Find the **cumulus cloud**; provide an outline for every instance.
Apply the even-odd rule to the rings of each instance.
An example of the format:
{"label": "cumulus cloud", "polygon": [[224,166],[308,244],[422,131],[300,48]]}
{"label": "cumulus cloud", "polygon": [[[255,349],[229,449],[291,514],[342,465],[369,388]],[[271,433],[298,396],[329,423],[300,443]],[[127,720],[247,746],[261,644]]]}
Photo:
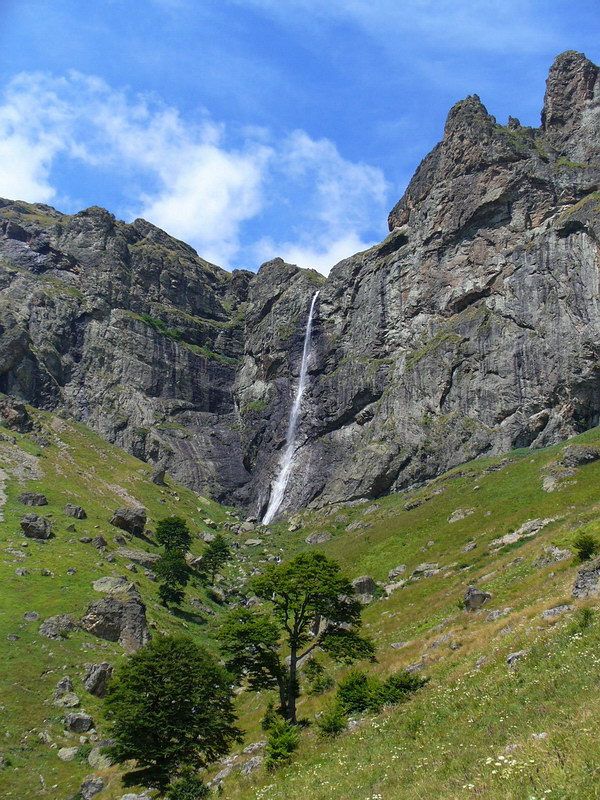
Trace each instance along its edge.
{"label": "cumulus cloud", "polygon": [[[66,197],[60,164],[79,163],[119,187],[119,203],[112,210],[130,219],[139,215],[194,245],[205,258],[230,267],[240,259],[281,255],[301,265],[327,270],[334,262],[366,246],[362,236],[373,227],[375,216],[381,214],[388,187],[380,170],[344,159],[333,143],[325,139],[315,140],[303,131],[295,131],[276,142],[264,128],[229,131],[202,111],[191,121],[158,99],[115,90],[99,78],[74,73],[58,79],[44,74],[22,74],[10,82],[0,109],[0,195],[35,202],[49,202]],[[248,230],[251,220],[256,228],[258,215],[261,225],[290,232],[284,237],[265,238],[264,231]],[[91,185],[85,193],[88,204],[97,204]]]}

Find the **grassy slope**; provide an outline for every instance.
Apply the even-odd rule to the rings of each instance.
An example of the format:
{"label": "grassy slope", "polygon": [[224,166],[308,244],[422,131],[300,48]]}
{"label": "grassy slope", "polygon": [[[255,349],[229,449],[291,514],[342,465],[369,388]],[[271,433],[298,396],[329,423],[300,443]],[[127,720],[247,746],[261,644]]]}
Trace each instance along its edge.
{"label": "grassy slope", "polygon": [[[414,582],[366,608],[363,620],[378,645],[378,664],[371,668],[384,675],[424,659],[423,674],[431,676],[431,684],[403,707],[363,720],[357,729],[326,745],[306,731],[296,763],[273,776],[258,771],[244,778],[235,773],[224,782],[225,796],[239,800],[369,798],[465,797],[502,798],[598,798],[598,747],[594,721],[600,708],[599,624],[573,635],[571,617],[543,623],[540,612],[560,602],[568,602],[577,566],[572,560],[542,568],[532,566],[545,544],[568,546],[582,525],[594,530],[600,505],[597,494],[600,461],[583,467],[555,493],[542,491],[543,468],[559,458],[561,446],[541,451],[515,451],[499,471],[485,471],[503,459],[480,460],[454,470],[416,493],[391,496],[376,502],[300,514],[302,528],[290,533],[286,524],[275,525],[266,546],[241,549],[248,561],[231,568],[247,572],[269,552],[292,554],[308,547],[303,539],[314,531],[330,531],[334,538],[317,548],[340,560],[351,578],[365,573],[384,581],[390,568],[406,563],[408,575],[422,561],[455,566],[438,575]],[[3,590],[0,629],[3,680],[0,701],[8,722],[7,738],[0,746],[13,764],[0,772],[1,796],[65,798],[92,769],[86,764],[60,762],[52,748],[40,741],[37,733],[46,729],[59,746],[79,743],[64,738],[60,710],[51,706],[50,695],[60,675],[70,674],[86,709],[102,720],[98,701],[83,690],[79,681],[84,662],[121,658],[118,647],[78,632],[62,643],[40,638],[37,623],[23,622],[23,611],[37,610],[43,618],[62,611],[79,615],[96,595],[89,583],[101,574],[128,574],[123,563],[98,565],[98,553],[77,540],[84,532],[103,533],[113,548],[109,512],[123,503],[122,490],[145,505],[152,520],[175,512],[196,525],[205,516],[224,521],[224,510],[177,486],[161,489],[147,481],[149,467],[108,445],[82,427],[40,414],[55,443],[40,450],[28,436],[19,437],[18,447],[34,454],[45,475],[24,485],[9,479],[5,520],[0,527],[0,568]],[[47,543],[30,542],[23,564],[31,575],[18,579],[13,570],[21,564],[3,549],[24,541],[16,532],[23,507],[15,502],[20,491],[36,488],[46,493],[51,504],[39,511],[55,515],[57,536]],[[161,630],[187,630],[200,640],[210,642],[218,623],[218,614],[202,625],[168,614],[156,603],[156,586],[139,572],[135,575],[148,606],[148,617]],[[534,537],[497,553],[489,552],[488,542],[536,517],[558,518]],[[249,743],[263,737],[258,724],[267,696],[241,696],[240,713]],[[482,613],[468,614],[456,606],[468,583],[476,583],[494,594]],[[76,522],[77,534],[65,533],[64,502],[80,502],[88,512],[88,520]],[[100,772],[110,783],[99,797],[111,800],[123,794],[115,769]],[[324,704],[326,697],[300,699],[300,713],[310,719]],[[522,648],[530,651],[517,670],[508,670],[505,656]],[[457,508],[476,508],[475,513],[453,524],[447,520]],[[600,430],[591,431],[575,440],[584,443],[600,443]],[[409,512],[403,509],[408,499],[430,498]],[[495,621],[486,621],[490,610],[513,608]],[[470,539],[478,542],[474,551],[462,553]],[[355,522],[370,524],[369,528],[346,530]],[[53,578],[40,575],[42,566],[54,571]],[[19,641],[6,642],[11,632],[20,635]],[[344,673],[328,665],[335,678]]]}

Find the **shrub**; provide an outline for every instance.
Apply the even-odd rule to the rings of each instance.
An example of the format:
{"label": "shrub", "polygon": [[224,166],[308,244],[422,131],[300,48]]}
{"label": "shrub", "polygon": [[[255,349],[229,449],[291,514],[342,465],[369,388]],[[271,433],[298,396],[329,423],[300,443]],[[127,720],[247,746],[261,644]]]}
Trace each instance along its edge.
{"label": "shrub", "polygon": [[378,681],[376,682],[368,677],[366,673],[356,669],[350,671],[344,679],[339,683],[336,695],[337,700],[344,712],[349,714],[356,713],[362,713],[371,709],[373,701],[372,690],[377,688]]}
{"label": "shrub", "polygon": [[586,533],[581,533],[574,539],[573,546],[580,561],[584,561],[588,560],[600,550],[600,545],[597,540],[592,534]]}
{"label": "shrub", "polygon": [[318,695],[323,693],[334,686],[334,681],[321,664],[311,657],[304,668],[304,672],[307,682],[307,694],[312,695]]}
{"label": "shrub", "polygon": [[334,737],[340,734],[347,727],[348,721],[347,717],[343,709],[339,703],[334,701],[325,709],[315,723],[319,729],[319,735],[322,737]]}
{"label": "shrub", "polygon": [[430,679],[418,676],[404,670],[390,676],[383,682],[380,694],[385,704],[394,705],[403,702],[407,696],[413,693],[424,686]]}
{"label": "shrub", "polygon": [[276,709],[273,701],[269,701],[267,707],[263,716],[261,720],[261,726],[264,731],[268,732],[273,726],[277,720],[281,716]]}
{"label": "shrub", "polygon": [[383,681],[373,676],[369,676],[358,670],[352,670],[338,686],[336,697],[343,710],[347,713],[362,713],[366,711],[377,712],[385,705],[397,705],[403,701],[411,694],[426,684],[429,680],[404,671],[399,672],[390,676]]}
{"label": "shrub", "polygon": [[594,619],[594,611],[588,607],[582,607],[575,614],[573,622],[568,630],[572,634],[582,633],[591,626]]}
{"label": "shrub", "polygon": [[201,800],[201,798],[206,798],[209,794],[209,789],[201,778],[193,775],[187,775],[169,784],[165,800]]}
{"label": "shrub", "polygon": [[291,761],[291,756],[298,746],[300,733],[297,727],[281,717],[277,717],[274,721],[268,731],[265,766],[268,771],[272,771],[281,766]]}

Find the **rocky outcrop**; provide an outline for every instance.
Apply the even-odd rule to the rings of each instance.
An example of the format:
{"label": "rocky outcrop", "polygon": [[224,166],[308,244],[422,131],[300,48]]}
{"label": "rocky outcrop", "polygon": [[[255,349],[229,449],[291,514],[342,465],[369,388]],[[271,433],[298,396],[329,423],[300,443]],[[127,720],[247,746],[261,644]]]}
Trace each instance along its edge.
{"label": "rocky outcrop", "polygon": [[594,597],[600,595],[600,558],[596,558],[583,566],[578,572],[572,592],[572,597],[580,599],[590,597]]}
{"label": "rocky outcrop", "polygon": [[301,359],[305,325],[312,296],[318,288],[307,387],[297,431],[297,451],[281,511],[368,498],[419,484],[462,462],[481,455],[553,444],[600,422],[600,323],[597,261],[600,238],[600,84],[597,67],[578,52],[560,54],[550,70],[540,128],[524,127],[514,118],[500,125],[475,94],[457,103],[449,113],[441,142],[426,156],[389,217],[390,234],[381,244],[336,264],[327,279],[274,258],[253,275],[239,270],[231,274],[204,261],[190,248],[141,219],[127,225],[98,207],[68,217],[46,206],[0,201],[0,389],[43,408],[60,409],[202,494],[246,507],[260,519],[279,463]]}
{"label": "rocky outcrop", "polygon": [[44,517],[31,513],[23,516],[20,521],[21,528],[25,537],[35,539],[40,539],[44,540],[49,538],[52,534],[52,524],[50,520]]}
{"label": "rocky outcrop", "polygon": [[110,524],[134,535],[141,535],[144,531],[147,518],[146,511],[141,508],[118,508],[111,517]]}

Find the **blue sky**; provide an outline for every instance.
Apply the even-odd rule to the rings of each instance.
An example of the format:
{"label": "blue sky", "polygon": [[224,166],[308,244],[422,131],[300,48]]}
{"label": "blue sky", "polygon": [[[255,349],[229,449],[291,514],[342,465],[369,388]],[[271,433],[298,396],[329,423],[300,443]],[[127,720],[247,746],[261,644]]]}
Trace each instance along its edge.
{"label": "blue sky", "polygon": [[525,124],[538,125],[547,71],[555,55],[566,49],[580,50],[597,63],[600,59],[600,17],[597,0],[361,0],[85,0],[0,0],[0,196],[48,203],[67,213],[100,204],[128,222],[140,215],[193,245],[203,257],[227,267],[253,268],[274,255],[325,272],[339,260],[385,237],[387,216],[420,161],[441,136],[445,117],[453,102],[475,92],[501,123],[511,114]]}

